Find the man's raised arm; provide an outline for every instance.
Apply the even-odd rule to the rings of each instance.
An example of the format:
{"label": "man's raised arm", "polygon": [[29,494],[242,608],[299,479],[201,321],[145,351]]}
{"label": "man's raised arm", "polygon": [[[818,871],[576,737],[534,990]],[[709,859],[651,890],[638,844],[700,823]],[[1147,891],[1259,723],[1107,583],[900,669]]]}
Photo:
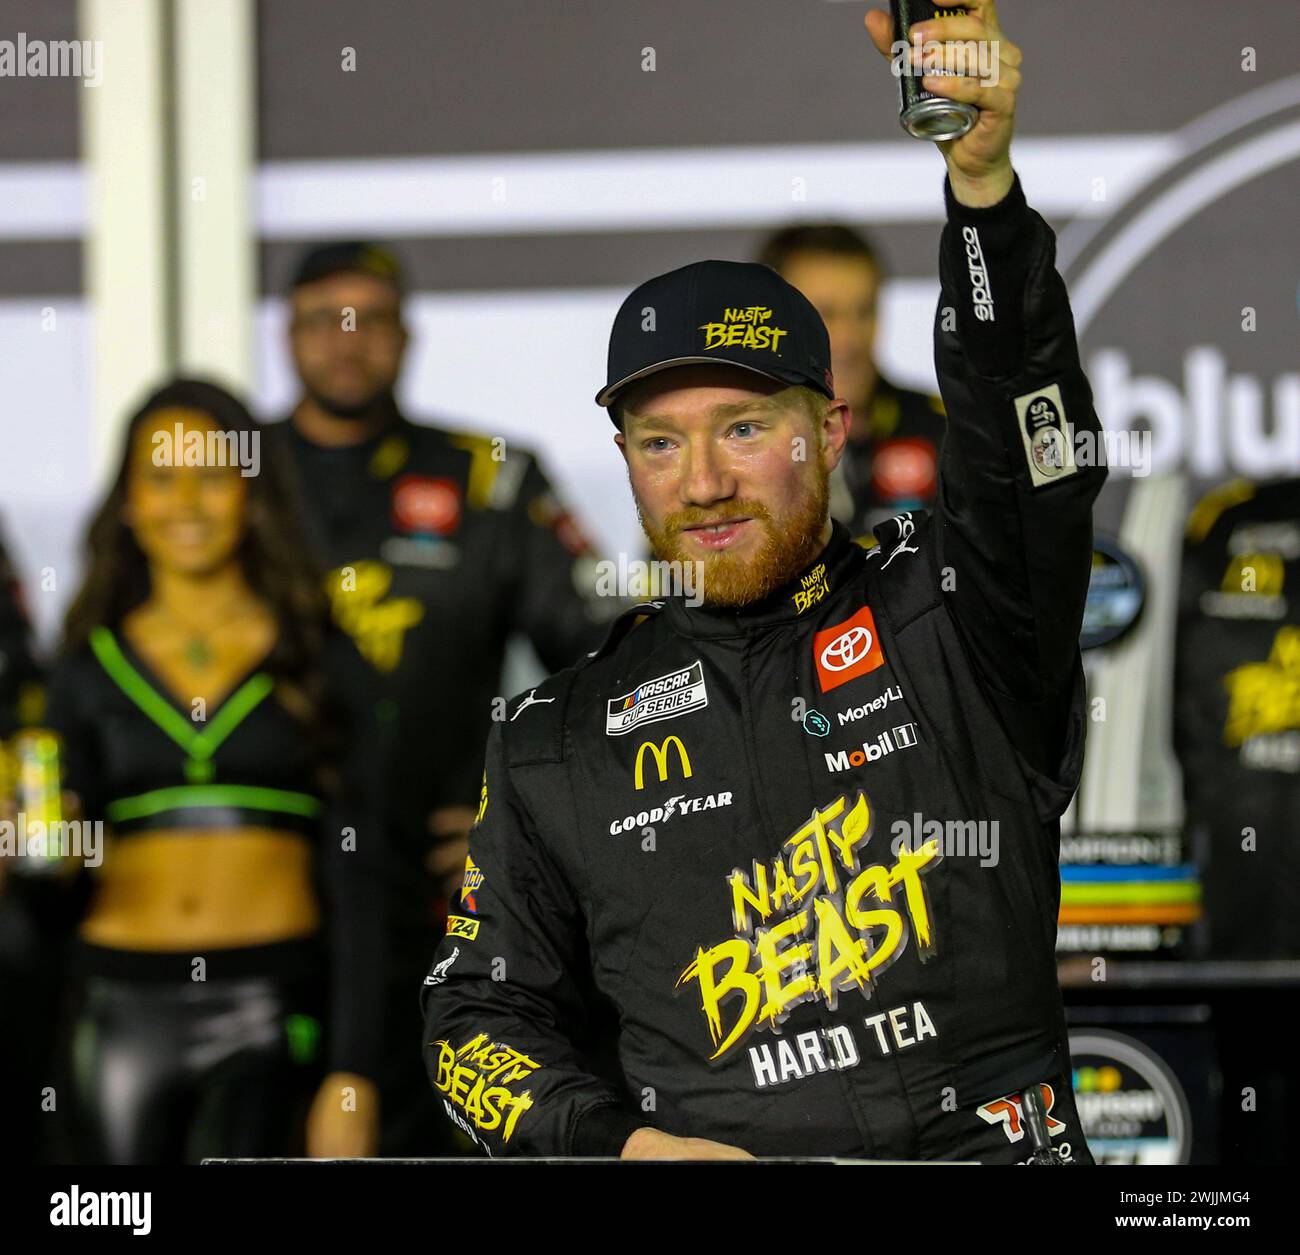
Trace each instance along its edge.
{"label": "man's raised arm", "polygon": [[[1013,739],[1034,766],[1052,776],[1066,732],[1065,721],[1079,679],[1078,638],[1090,570],[1092,504],[1106,476],[1100,427],[1080,361],[1066,289],[1055,267],[1055,236],[1044,220],[1027,205],[1009,155],[1023,54],[1000,30],[994,0],[967,0],[964,15],[932,19],[913,28],[925,43],[944,43],[943,65],[957,76],[923,79],[925,89],[978,107],[978,122],[964,137],[939,143],[949,173],[944,186],[947,220],[941,242],[941,293],[935,326],[935,361],[948,419],[933,528],[949,607]],[[889,55],[892,27],[887,14],[871,12],[865,22],[879,52]],[[979,67],[993,73],[975,78],[969,48],[980,47]],[[932,63],[933,47],[915,56]]]}
{"label": "man's raised arm", "polygon": [[1092,553],[1091,506],[1105,478],[1099,424],[1081,365],[1066,291],[1054,265],[1054,235],[1039,215],[1027,207],[1017,178],[1004,200],[993,207],[971,209],[959,203],[946,183],[948,218],[941,245],[941,294],[935,329],[936,366],[948,416],[935,523],[940,565],[949,571],[949,603],[986,681],[1003,695],[1033,703],[1048,701],[1071,684]]}

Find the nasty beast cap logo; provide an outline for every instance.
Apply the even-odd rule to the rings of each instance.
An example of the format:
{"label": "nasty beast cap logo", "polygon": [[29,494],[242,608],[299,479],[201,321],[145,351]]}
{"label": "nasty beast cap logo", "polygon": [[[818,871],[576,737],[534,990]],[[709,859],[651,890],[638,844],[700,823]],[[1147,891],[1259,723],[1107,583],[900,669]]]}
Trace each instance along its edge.
{"label": "nasty beast cap logo", "polygon": [[697,660],[692,664],[643,683],[630,692],[607,702],[606,735],[623,735],[641,724],[675,717],[705,707],[708,702],[701,661]]}
{"label": "nasty beast cap logo", "polygon": [[703,349],[710,350],[722,347],[735,347],[768,351],[780,356],[780,343],[788,331],[772,324],[773,310],[766,306],[726,307],[719,321],[701,324],[700,328],[704,333]]}

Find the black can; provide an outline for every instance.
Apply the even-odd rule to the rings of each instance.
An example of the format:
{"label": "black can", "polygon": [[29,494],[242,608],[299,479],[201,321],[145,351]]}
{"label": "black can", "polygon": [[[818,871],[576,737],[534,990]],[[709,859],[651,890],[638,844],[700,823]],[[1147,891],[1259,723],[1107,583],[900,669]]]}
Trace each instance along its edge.
{"label": "black can", "polygon": [[[921,67],[913,67],[905,50],[900,60],[895,62],[900,84],[901,105],[900,122],[904,129],[915,138],[932,141],[942,141],[960,138],[974,126],[978,118],[978,109],[973,105],[948,99],[923,89]],[[911,47],[911,26],[932,19],[950,9],[961,6],[937,5],[931,0],[891,0],[895,49],[901,44]]]}

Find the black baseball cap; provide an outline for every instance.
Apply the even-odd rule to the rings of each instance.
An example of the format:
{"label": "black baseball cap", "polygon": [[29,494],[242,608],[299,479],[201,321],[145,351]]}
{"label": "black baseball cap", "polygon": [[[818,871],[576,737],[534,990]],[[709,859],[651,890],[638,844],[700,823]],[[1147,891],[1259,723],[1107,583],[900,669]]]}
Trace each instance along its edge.
{"label": "black baseball cap", "polygon": [[312,247],[302,255],[290,283],[290,290],[339,273],[360,273],[389,282],[401,292],[403,287],[401,265],[395,253],[383,246],[363,241],[345,241],[328,243]]}
{"label": "black baseball cap", "polygon": [[641,284],[625,299],[615,318],[609,342],[607,383],[594,400],[608,408],[628,385],[659,371],[686,364],[717,363],[735,365],[790,385],[805,385],[834,399],[829,338],[823,321],[809,300],[775,271],[759,263],[705,260],[668,272]]}

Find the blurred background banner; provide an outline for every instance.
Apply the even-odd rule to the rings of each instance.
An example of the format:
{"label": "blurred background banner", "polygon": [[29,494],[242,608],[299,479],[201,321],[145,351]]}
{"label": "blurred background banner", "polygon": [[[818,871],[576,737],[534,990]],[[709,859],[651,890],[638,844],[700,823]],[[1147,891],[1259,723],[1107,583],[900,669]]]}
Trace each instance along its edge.
{"label": "blurred background banner", "polygon": [[[39,629],[48,636],[77,577],[73,539],[126,407],[169,366],[203,370],[248,391],[262,415],[280,416],[293,399],[281,300],[293,258],[312,239],[379,238],[396,246],[410,275],[413,348],[399,397],[409,413],[526,441],[541,451],[582,522],[607,551],[641,548],[622,466],[591,397],[602,378],[607,325],[623,294],[645,276],[703,256],[747,258],[770,228],[793,219],[842,218],[870,228],[890,267],[881,304],[880,367],[903,386],[934,388],[930,331],[942,208],[940,159],[898,129],[896,92],[860,29],[862,5],[828,0],[527,4],[512,0],[359,6],[340,0],[204,3],[0,0],[0,38],[101,41],[100,83],[68,77],[0,78],[8,125],[0,133],[0,378],[7,401],[0,495]],[[1297,276],[1291,233],[1300,192],[1300,40],[1271,3],[1007,3],[1002,13],[1029,63],[1014,157],[1030,200],[1055,229],[1100,415],[1111,430],[1149,427],[1152,471],[1188,471],[1195,480],[1300,473],[1300,375],[1296,368]],[[1116,526],[1125,484],[1119,475],[1100,516]]]}

